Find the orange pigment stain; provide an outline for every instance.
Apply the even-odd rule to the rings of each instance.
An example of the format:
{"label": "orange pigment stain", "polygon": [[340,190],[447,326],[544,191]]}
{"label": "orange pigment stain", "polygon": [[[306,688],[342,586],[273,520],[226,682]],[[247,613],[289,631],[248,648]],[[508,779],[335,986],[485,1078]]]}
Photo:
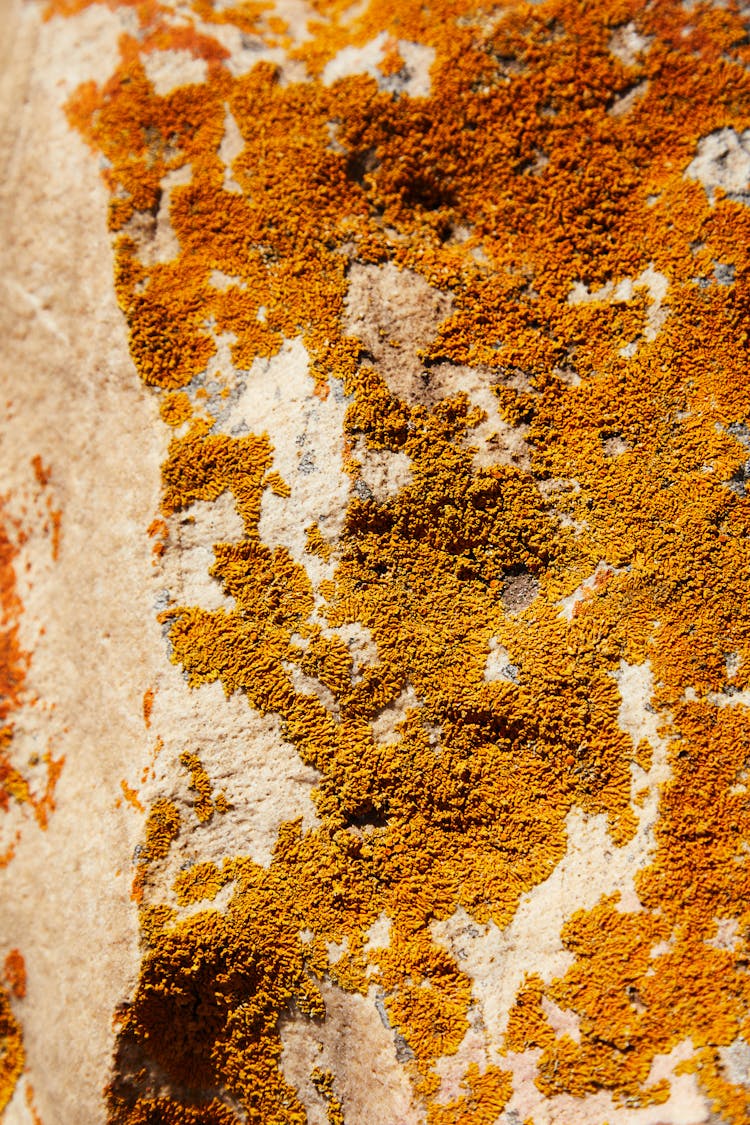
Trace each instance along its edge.
{"label": "orange pigment stain", "polygon": [[11,801],[22,802],[30,800],[29,784],[11,762],[10,751],[13,733],[12,715],[22,705],[27,671],[30,663],[30,654],[22,649],[19,638],[19,621],[23,608],[16,587],[17,548],[9,535],[7,517],[0,512],[0,811],[8,811]]}
{"label": "orange pigment stain", "polygon": [[38,484],[43,488],[47,486],[51,477],[51,466],[45,465],[40,455],[35,455],[32,459],[32,465]]}
{"label": "orange pigment stain", "polygon": [[28,1082],[26,1086],[25,1097],[27,1106],[31,1119],[32,1125],[43,1125],[43,1123],[36,1106],[33,1086]]}
{"label": "orange pigment stain", "polygon": [[44,527],[45,534],[50,535],[51,545],[51,552],[53,561],[58,561],[61,541],[62,511],[59,507],[54,507],[51,494],[46,491],[49,487],[52,476],[51,466],[45,464],[39,455],[35,455],[32,459],[32,465],[37,482],[42,490],[45,491],[45,504],[47,512],[48,520]]}
{"label": "orange pigment stain", "polygon": [[152,549],[153,554],[157,560],[163,556],[165,552],[169,534],[167,525],[163,519],[156,518],[152,521],[148,528],[148,535],[155,540]]}
{"label": "orange pigment stain", "polygon": [[[42,789],[16,764],[13,743],[15,714],[25,705],[33,705],[38,702],[28,689],[26,682],[32,655],[21,646],[19,628],[23,607],[17,588],[18,550],[27,538],[27,533],[15,525],[0,502],[0,813],[8,813],[13,805],[30,805],[39,826],[46,830],[50,814],[55,808],[54,790],[64,764],[64,757],[55,758],[49,748],[41,754],[34,754],[29,762],[29,768],[35,771],[41,764],[44,768]],[[36,457],[33,464],[37,478],[47,483],[50,473]],[[0,866],[5,866],[14,854],[15,844],[11,844],[0,856]],[[16,844],[20,835],[18,830],[15,835]]]}
{"label": "orange pigment stain", "polygon": [[143,715],[144,723],[147,729],[150,728],[151,722],[151,717],[155,696],[155,691],[152,687],[145,691],[143,698]]}
{"label": "orange pigment stain", "polygon": [[[184,917],[159,898],[158,877],[183,828],[197,834],[219,806],[197,747],[181,755],[193,795],[189,821],[166,796],[151,806],[133,892],[142,909],[141,979],[121,1019],[111,1122],[305,1123],[307,1111],[281,1071],[281,1019],[291,1005],[314,1022],[326,1014],[317,983],[326,978],[348,991],[378,989],[416,1099],[430,1125],[494,1123],[513,1093],[503,1053],[539,1049],[535,1084],[546,1097],[609,1092],[618,1108],[665,1103],[670,1081],[650,1082],[653,1059],[691,1040],[690,1068],[714,1112],[733,1125],[749,1120],[750,1092],[727,1078],[721,1050],[750,1035],[749,711],[732,697],[750,687],[750,501],[746,494],[750,208],[684,174],[708,133],[750,128],[750,47],[736,7],[618,0],[502,5],[490,19],[468,0],[374,3],[353,17],[348,0],[316,0],[310,40],[292,50],[311,79],[285,82],[267,60],[236,76],[210,27],[224,22],[283,46],[286,30],[259,5],[216,10],[201,0],[185,7],[179,28],[158,2],[133,5],[141,30],[121,36],[119,69],[105,84],[83,84],[68,104],[69,118],[106,162],[117,295],[129,328],[132,359],[174,433],[162,472],[163,517],[231,492],[244,527],[240,540],[215,544],[212,571],[234,609],[176,605],[166,612],[172,656],[195,689],[215,681],[263,714],[275,714],[302,761],[318,770],[316,828],[284,823],[267,869],[239,855],[181,871],[174,888],[180,905],[206,905]],[[548,984],[530,972],[518,993],[497,1064],[468,1067],[459,1099],[441,1101],[437,1060],[456,1053],[469,1027],[473,982],[431,930],[461,907],[478,924],[509,925],[523,896],[550,876],[568,849],[566,819],[572,810],[605,818],[613,850],[633,842],[653,748],[620,729],[617,671],[649,661],[668,767],[648,856],[634,883],[641,909],[623,909],[615,894],[568,918],[561,933],[572,967]],[[263,543],[258,529],[263,492],[290,489],[273,470],[273,434],[217,433],[207,393],[196,416],[188,392],[215,354],[217,333],[230,334],[232,363],[242,371],[301,335],[321,398],[336,377],[349,397],[341,446],[352,485],[342,534],[332,543],[313,525],[305,549],[336,564],[322,588],[324,633],[307,571],[284,547]],[[461,391],[444,398],[400,396],[343,321],[351,264],[394,265],[452,296],[451,310],[421,355],[427,388],[438,365],[479,368],[491,379],[500,420],[523,436],[529,464],[476,465],[472,434],[486,417]],[[322,84],[324,67],[343,47],[367,44],[381,31],[389,35],[382,76],[401,73],[404,41],[432,49],[429,96],[396,96],[365,74]],[[138,225],[158,212],[164,176],[190,165],[190,180],[171,189],[170,218],[180,253],[148,266],[138,254]],[[149,52],[171,47],[206,61],[206,81],[157,96],[142,62]],[[411,479],[382,502],[358,486],[357,448],[408,457]],[[379,655],[355,677],[349,648],[329,630],[356,624],[367,628]],[[409,687],[414,696],[389,744],[375,739],[372,722]],[[243,140],[228,190],[219,151],[229,108]],[[336,1074],[311,1075],[333,1123],[343,1119]],[[294,687],[290,665],[332,692],[338,714]],[[508,651],[513,677],[484,676],[491,640]],[[550,1026],[545,998],[578,1019],[578,1041]],[[637,280],[650,269],[667,281],[657,330],[652,292]],[[390,921],[390,946],[371,950],[367,930],[383,913]],[[644,46],[630,57],[615,46],[630,24]],[[634,278],[629,300],[598,299],[596,293]],[[223,911],[209,904],[230,883],[233,895]],[[72,14],[86,3],[52,3],[51,13]],[[560,605],[587,582],[568,618]],[[519,581],[532,596],[513,604]],[[211,1090],[197,1109],[191,1092]],[[346,949],[331,963],[330,942]]]}
{"label": "orange pigment stain", "polygon": [[50,508],[51,536],[51,551],[53,561],[58,561],[60,553],[61,535],[62,510],[58,508]]}
{"label": "orange pigment stain", "polygon": [[152,748],[149,762],[145,765],[141,775],[141,784],[144,785],[149,778],[149,776],[153,779],[155,776],[155,767],[156,761],[164,745],[163,740],[159,735],[156,739]]}
{"label": "orange pigment stain", "polygon": [[140,800],[137,790],[130,786],[124,778],[120,783],[121,789],[126,800],[131,807],[136,811],[140,813],[145,813],[145,809]]}

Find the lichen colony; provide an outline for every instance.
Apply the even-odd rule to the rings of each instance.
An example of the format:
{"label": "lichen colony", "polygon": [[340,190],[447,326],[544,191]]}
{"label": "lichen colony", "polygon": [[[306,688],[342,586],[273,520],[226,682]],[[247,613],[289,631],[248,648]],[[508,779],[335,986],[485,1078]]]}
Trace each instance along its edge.
{"label": "lichen colony", "polygon": [[[157,569],[179,550],[175,519],[228,501],[239,521],[236,537],[214,542],[210,576],[222,596],[212,608],[166,597],[159,610],[169,654],[197,694],[213,683],[274,723],[314,781],[315,820],[282,822],[267,864],[235,851],[169,868],[185,834],[195,841],[237,810],[197,744],[181,753],[187,804],[167,790],[150,803],[134,883],[142,940],[140,981],[121,1007],[109,1117],[115,1123],[306,1123],[308,1110],[282,1063],[285,1020],[326,1021],[325,985],[377,1001],[420,1116],[428,1125],[490,1125],[516,1104],[521,1073],[537,1093],[525,1121],[539,1125],[559,1099],[608,1095],[612,1113],[667,1104],[677,1076],[688,1074],[718,1120],[738,1125],[750,1119],[750,1091],[730,1064],[750,1044],[750,698],[748,430],[750,290],[750,39],[738,4],[563,0],[483,6],[471,0],[311,1],[302,18],[300,6],[109,0],[123,20],[119,66],[105,85],[82,84],[65,109],[98,158],[109,193],[116,287],[137,372],[171,430],[154,545]],[[533,949],[503,1015],[482,1004],[472,948],[520,923],[522,904],[561,870],[579,845],[602,875],[590,904],[562,903],[559,974],[535,967]],[[326,455],[274,428],[302,394],[331,440]],[[345,1121],[348,1107],[334,1066],[308,1076],[331,1124]],[[241,403],[267,395],[275,371],[280,395],[248,425]],[[52,0],[49,19],[77,19],[85,3]],[[300,525],[286,540],[269,538],[270,512]],[[449,1058],[460,1067],[453,1088],[443,1076]]]}

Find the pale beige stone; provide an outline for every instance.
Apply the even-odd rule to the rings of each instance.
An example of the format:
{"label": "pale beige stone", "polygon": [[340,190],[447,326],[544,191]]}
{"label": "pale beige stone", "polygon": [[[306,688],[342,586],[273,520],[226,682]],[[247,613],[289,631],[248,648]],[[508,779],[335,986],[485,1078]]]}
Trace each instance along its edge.
{"label": "pale beige stone", "polygon": [[59,560],[51,562],[49,542],[34,525],[22,557],[31,567],[22,584],[24,642],[34,650],[29,682],[41,705],[25,710],[14,751],[23,763],[38,748],[66,757],[47,831],[41,831],[25,811],[11,821],[23,828],[15,859],[0,872],[0,949],[20,948],[26,961],[29,993],[19,1007],[29,1070],[5,1116],[10,1125],[32,1125],[24,1089],[30,1081],[42,1121],[96,1125],[104,1119],[102,1092],[113,1048],[113,999],[131,989],[138,965],[137,916],[131,901],[129,859],[142,833],[142,821],[123,800],[115,807],[120,778],[145,764],[148,741],[142,719],[142,693],[164,658],[161,642],[151,614],[149,525],[159,501],[159,463],[164,450],[154,402],[144,395],[128,355],[125,327],[113,294],[111,255],[106,227],[107,199],[93,156],[69,126],[61,109],[67,94],[85,77],[105,78],[115,65],[121,20],[104,7],[91,7],[77,22],[41,21],[38,7],[5,0],[2,11],[4,55],[0,126],[2,189],[0,197],[0,373],[2,402],[10,404],[0,423],[4,488],[19,501],[33,489],[32,457],[38,454],[51,469],[50,487],[62,511]]}

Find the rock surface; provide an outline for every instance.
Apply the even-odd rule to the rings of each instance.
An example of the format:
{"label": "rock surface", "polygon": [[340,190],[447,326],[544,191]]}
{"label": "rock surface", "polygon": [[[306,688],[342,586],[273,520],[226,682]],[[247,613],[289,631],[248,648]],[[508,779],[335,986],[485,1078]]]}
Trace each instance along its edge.
{"label": "rock surface", "polygon": [[0,65],[2,470],[0,525],[0,1113],[8,1124],[413,1125],[741,1125],[750,1118],[750,736],[748,314],[750,307],[750,14],[739,5],[614,0],[483,6],[464,0],[349,5],[330,0],[240,4],[4,0]]}

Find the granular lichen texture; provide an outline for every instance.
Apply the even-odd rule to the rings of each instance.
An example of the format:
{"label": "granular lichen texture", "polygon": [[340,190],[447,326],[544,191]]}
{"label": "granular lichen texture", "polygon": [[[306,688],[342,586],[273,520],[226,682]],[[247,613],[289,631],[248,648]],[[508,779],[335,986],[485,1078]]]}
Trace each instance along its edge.
{"label": "granular lichen texture", "polygon": [[[139,911],[141,968],[132,994],[111,998],[119,1028],[106,1111],[111,1124],[488,1125],[742,1125],[750,1119],[750,456],[750,16],[738,1],[552,0],[481,5],[472,0],[232,3],[107,0],[108,19],[119,21],[119,60],[107,81],[81,83],[65,104],[69,121],[96,154],[108,193],[115,287],[142,393],[157,397],[164,442],[160,510],[150,528],[158,621],[185,705],[184,737],[166,737],[162,686],[142,683],[143,713],[156,749],[138,791],[147,806],[130,905]],[[270,840],[251,843],[258,793],[284,754],[290,776],[311,779],[298,810],[276,803]],[[11,1008],[0,996],[5,1085],[23,1059]],[[87,17],[87,0],[53,0],[45,16],[60,25]],[[266,741],[263,762],[242,749],[246,731]],[[369,1031],[346,1049],[356,1011]]]}

